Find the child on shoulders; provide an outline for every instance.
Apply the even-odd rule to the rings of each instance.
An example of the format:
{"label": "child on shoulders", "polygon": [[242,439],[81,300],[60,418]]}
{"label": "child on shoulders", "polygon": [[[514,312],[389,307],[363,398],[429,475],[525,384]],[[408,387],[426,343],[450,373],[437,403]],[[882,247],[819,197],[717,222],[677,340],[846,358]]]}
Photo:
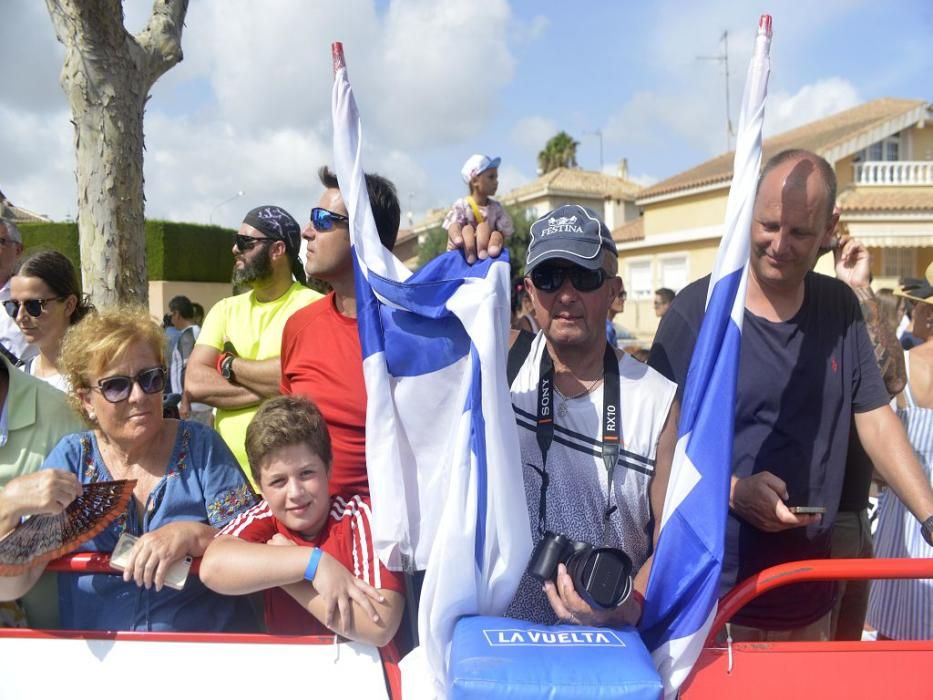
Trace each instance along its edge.
{"label": "child on shoulders", "polygon": [[498,188],[498,167],[501,161],[500,157],[492,158],[479,154],[474,154],[466,161],[461,170],[461,175],[471,194],[456,201],[443,222],[443,228],[449,231],[452,225],[456,224],[461,227],[469,225],[477,229],[482,225],[488,226],[490,235],[497,231],[507,238],[512,234],[514,229],[512,220],[501,204],[492,198]]}
{"label": "child on shoulders", "polygon": [[246,430],[246,450],[253,477],[260,486],[264,500],[229,523],[217,536],[203,556],[200,572],[201,580],[212,590],[229,595],[242,595],[265,590],[265,620],[270,634],[325,634],[333,632],[350,639],[379,646],[389,644],[398,629],[404,607],[403,577],[384,568],[373,550],[368,500],[357,496],[347,500],[327,497],[332,454],[329,435],[322,414],[310,400],[299,396],[280,396],[264,402]]}

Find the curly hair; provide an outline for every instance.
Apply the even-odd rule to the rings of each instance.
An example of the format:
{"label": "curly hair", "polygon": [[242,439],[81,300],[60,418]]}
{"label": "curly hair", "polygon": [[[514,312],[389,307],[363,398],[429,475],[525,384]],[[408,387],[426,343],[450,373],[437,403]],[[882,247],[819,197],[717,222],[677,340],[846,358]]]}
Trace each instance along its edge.
{"label": "curly hair", "polygon": [[326,423],[320,411],[313,402],[302,396],[290,395],[271,398],[262,404],[248,426],[246,433],[245,447],[253,479],[258,485],[262,467],[275,451],[295,445],[304,444],[323,461],[329,474],[332,460],[331,442]]}
{"label": "curly hair", "polygon": [[85,412],[81,400],[81,395],[91,388],[92,378],[101,376],[111,364],[123,358],[134,345],[141,343],[146,345],[152,352],[160,365],[165,365],[163,329],[149,316],[147,309],[133,305],[117,305],[89,315],[80,323],[69,328],[63,340],[59,363],[61,372],[73,388],[69,395],[69,402],[82,415],[89,424],[94,425]]}

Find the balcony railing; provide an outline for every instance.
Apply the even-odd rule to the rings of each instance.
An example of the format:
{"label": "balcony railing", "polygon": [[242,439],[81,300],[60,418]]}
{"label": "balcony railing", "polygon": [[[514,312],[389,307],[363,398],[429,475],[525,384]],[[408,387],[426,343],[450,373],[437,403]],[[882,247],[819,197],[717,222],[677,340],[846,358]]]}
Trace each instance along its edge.
{"label": "balcony railing", "polygon": [[901,186],[933,186],[933,161],[868,161],[854,164],[854,180],[857,185]]}

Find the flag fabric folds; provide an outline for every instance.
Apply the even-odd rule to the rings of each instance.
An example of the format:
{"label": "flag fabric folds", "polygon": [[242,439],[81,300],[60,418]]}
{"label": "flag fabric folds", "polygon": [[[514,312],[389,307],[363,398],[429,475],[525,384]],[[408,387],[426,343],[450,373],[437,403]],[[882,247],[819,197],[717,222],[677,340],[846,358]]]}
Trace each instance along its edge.
{"label": "flag fabric folds", "polygon": [[640,629],[665,685],[665,697],[675,697],[700,653],[716,611],[727,515],[735,414],[722,408],[734,406],[745,301],[751,220],[761,160],[761,135],[770,63],[771,17],[762,16],[745,85],[735,152],[733,178],[728,199],[724,233],[709,284],[706,309],[690,363],[683,398],[677,442],[657,546],[653,560]]}
{"label": "flag fabric folds", "polygon": [[531,550],[531,537],[525,501],[520,456],[505,367],[509,335],[509,265],[507,255],[468,266],[459,251],[443,255],[412,274],[381,244],[370,207],[361,158],[361,123],[339,43],[334,45],[333,109],[335,170],[349,215],[356,276],[357,311],[367,393],[366,456],[372,498],[374,543],[380,557],[391,569],[426,570],[419,609],[419,638],[433,677],[434,694],[443,697],[450,641],[456,619],[465,614],[502,614],[513,595]]}

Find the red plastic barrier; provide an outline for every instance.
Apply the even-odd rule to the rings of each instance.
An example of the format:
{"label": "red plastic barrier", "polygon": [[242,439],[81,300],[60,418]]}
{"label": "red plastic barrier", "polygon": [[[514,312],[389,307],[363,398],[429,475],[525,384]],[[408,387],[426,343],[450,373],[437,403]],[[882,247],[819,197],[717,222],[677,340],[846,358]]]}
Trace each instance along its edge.
{"label": "red plastic barrier", "polygon": [[878,579],[933,578],[933,559],[829,559],[825,560],[807,560],[790,563],[769,568],[747,579],[730,591],[720,600],[718,610],[706,642],[706,646],[713,646],[716,634],[739,610],[756,597],[780,586],[808,581]]}

